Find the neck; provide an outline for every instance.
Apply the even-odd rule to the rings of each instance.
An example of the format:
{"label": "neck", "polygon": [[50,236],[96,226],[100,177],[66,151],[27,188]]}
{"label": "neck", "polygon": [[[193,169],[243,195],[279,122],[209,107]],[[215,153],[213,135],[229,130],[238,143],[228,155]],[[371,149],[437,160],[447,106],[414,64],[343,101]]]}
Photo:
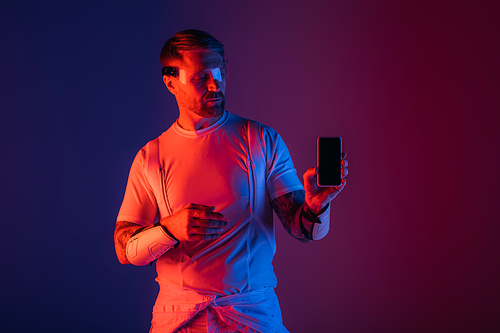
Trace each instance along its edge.
{"label": "neck", "polygon": [[196,114],[183,114],[182,112],[177,120],[178,125],[185,130],[191,131],[200,130],[209,127],[220,119],[222,115],[218,117],[214,118],[205,118]]}

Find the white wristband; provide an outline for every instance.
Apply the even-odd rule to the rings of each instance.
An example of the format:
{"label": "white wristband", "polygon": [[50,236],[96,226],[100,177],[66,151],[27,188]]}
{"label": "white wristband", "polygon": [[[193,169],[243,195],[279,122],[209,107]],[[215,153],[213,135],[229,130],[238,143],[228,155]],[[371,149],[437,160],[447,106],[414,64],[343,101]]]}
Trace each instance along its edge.
{"label": "white wristband", "polygon": [[157,227],[150,228],[140,232],[130,238],[127,244],[126,251],[127,258],[130,263],[134,265],[141,266],[145,265],[153,261],[162,255],[179,242],[168,235],[162,226],[155,226]]}
{"label": "white wristband", "polygon": [[320,215],[319,214],[318,219],[322,222],[320,223],[314,223],[314,225],[311,234],[313,240],[318,240],[324,238],[327,234],[329,230],[330,220],[330,204],[327,209]]}

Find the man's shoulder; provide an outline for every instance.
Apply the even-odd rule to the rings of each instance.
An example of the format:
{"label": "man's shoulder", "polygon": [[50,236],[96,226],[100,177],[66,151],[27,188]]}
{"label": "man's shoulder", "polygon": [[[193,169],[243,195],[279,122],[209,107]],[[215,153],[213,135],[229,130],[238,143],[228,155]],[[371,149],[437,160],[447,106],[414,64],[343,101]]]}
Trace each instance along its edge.
{"label": "man's shoulder", "polygon": [[168,137],[173,135],[172,134],[175,132],[173,128],[175,123],[174,124],[158,136],[151,140],[146,143],[141,149],[141,151],[149,151],[149,149],[154,148],[155,148],[159,145],[160,145],[166,141],[168,141]]}
{"label": "man's shoulder", "polygon": [[140,154],[144,155],[153,147],[158,144],[159,139],[161,136],[161,135],[147,142],[139,151]]}
{"label": "man's shoulder", "polygon": [[153,139],[149,141],[143,146],[140,149],[137,154],[136,159],[139,159],[143,164],[150,154],[151,151],[158,151],[160,144],[160,139],[164,136],[165,136],[168,131],[169,130],[167,130],[160,135]]}
{"label": "man's shoulder", "polygon": [[230,113],[229,120],[233,124],[241,126],[245,128],[250,127],[250,129],[254,129],[258,131],[261,135],[263,134],[272,135],[270,136],[278,135],[277,131],[273,128],[258,121]]}

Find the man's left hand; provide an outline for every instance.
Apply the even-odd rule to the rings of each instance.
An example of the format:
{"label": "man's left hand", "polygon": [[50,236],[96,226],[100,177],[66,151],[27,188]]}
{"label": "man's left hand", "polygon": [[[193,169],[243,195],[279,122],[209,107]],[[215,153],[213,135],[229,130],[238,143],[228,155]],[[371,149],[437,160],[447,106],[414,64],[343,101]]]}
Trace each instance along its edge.
{"label": "man's left hand", "polygon": [[343,152],[341,162],[342,166],[341,170],[342,174],[341,178],[343,183],[338,187],[319,187],[317,184],[318,167],[309,168],[303,175],[305,192],[305,203],[316,213],[318,213],[342,191],[346,184],[346,180],[345,178],[348,174],[348,162],[346,158],[347,154]]}

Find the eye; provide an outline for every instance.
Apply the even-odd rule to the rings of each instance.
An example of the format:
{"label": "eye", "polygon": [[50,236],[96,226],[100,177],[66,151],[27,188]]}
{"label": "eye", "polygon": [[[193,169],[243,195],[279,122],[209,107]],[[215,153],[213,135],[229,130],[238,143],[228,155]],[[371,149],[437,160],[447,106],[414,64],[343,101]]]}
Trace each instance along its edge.
{"label": "eye", "polygon": [[200,74],[195,74],[191,79],[192,82],[199,83],[206,81],[208,77],[208,74],[202,73],[198,73]]}

